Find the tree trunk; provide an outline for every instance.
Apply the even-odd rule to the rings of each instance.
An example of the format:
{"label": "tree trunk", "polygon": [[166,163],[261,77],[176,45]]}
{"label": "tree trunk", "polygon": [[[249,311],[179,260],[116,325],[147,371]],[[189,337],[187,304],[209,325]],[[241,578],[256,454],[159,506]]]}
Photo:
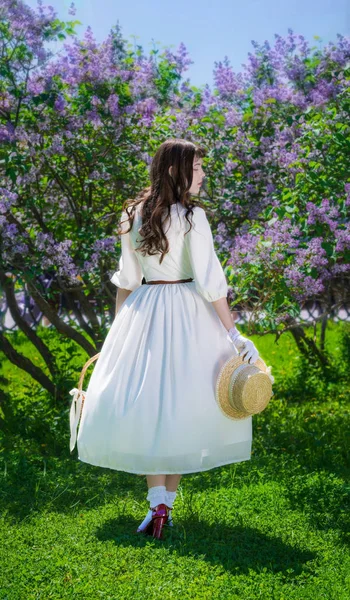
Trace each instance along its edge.
{"label": "tree trunk", "polygon": [[11,362],[23,370],[30,374],[32,378],[39,382],[41,386],[45,388],[51,395],[55,396],[56,388],[52,382],[45,374],[41,369],[37,367],[26,357],[17,352],[14,347],[10,343],[9,341],[0,330],[0,348]]}
{"label": "tree trunk", "polygon": [[13,280],[4,273],[4,271],[0,270],[0,282],[5,292],[8,308],[13,319],[18,327],[37,349],[43,358],[53,378],[56,375],[57,369],[54,358],[48,347],[44,342],[28,324],[24,318],[22,317],[15,297],[14,284]]}
{"label": "tree trunk", "polygon": [[326,315],[322,318],[321,322],[321,326],[320,345],[320,349],[323,353],[324,352],[325,346],[325,338],[326,330],[328,319],[328,315]]}
{"label": "tree trunk", "polygon": [[306,336],[304,329],[300,326],[297,326],[290,329],[290,331],[293,336],[300,351],[304,356],[309,358],[312,362],[321,364],[323,368],[324,367],[329,366],[329,362],[327,358],[323,352],[318,348],[316,344],[313,340]]}

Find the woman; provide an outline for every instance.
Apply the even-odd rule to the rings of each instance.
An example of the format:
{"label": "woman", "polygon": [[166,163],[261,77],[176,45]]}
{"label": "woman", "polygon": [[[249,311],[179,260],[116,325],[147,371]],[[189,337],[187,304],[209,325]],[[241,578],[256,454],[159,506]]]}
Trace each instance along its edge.
{"label": "woman", "polygon": [[253,343],[240,335],[235,327],[227,300],[228,288],[225,275],[214,249],[212,233],[204,209],[191,198],[197,195],[204,178],[202,163],[206,151],[183,139],[169,139],[160,146],[153,159],[150,171],[151,186],[143,191],[135,200],[124,202],[120,230],[122,252],[118,270],[110,280],[118,287],[115,319],[107,335],[87,388],[77,441],[79,459],[90,464],[137,474],[146,474],[150,509],[137,530],[162,540],[163,524],[172,524],[171,512],[182,474],[208,470],[218,466],[250,459],[252,432],[251,417],[235,421],[227,418],[218,407],[215,397],[215,383],[221,367],[233,354],[233,343],[241,356],[253,364],[259,356]]}

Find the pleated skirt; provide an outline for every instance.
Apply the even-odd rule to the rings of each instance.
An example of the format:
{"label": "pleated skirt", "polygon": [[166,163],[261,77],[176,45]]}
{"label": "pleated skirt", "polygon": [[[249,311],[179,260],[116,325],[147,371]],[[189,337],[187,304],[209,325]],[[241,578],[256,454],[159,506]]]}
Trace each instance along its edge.
{"label": "pleated skirt", "polygon": [[249,460],[251,456],[252,418],[235,421],[226,417],[217,404],[215,396],[215,385],[220,370],[225,361],[232,357],[234,350],[226,330],[211,303],[206,301],[196,290],[195,281],[181,283],[142,285],[130,294],[120,308],[107,335],[89,381],[77,438],[78,458],[84,463],[137,474],[181,474],[205,471],[222,465]]}

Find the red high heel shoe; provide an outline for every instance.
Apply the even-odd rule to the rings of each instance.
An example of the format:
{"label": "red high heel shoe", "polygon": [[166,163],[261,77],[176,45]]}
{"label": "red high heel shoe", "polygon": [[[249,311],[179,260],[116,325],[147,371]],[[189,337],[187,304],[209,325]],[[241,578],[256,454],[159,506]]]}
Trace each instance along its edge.
{"label": "red high heel shoe", "polygon": [[168,519],[168,511],[169,509],[166,504],[160,504],[152,509],[152,519],[148,525],[141,531],[146,535],[150,535],[157,539],[163,539],[163,527]]}
{"label": "red high heel shoe", "polygon": [[152,516],[152,520],[154,521],[153,532],[153,537],[157,539],[163,539],[163,527],[168,519],[168,509],[167,505],[163,504],[159,504],[156,509]]}

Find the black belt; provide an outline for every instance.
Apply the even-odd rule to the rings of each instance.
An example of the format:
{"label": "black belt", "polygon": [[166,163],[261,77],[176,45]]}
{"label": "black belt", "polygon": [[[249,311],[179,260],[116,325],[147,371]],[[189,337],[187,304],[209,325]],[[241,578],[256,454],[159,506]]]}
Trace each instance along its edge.
{"label": "black belt", "polygon": [[173,281],[165,281],[161,280],[145,282],[145,284],[151,285],[152,284],[168,284],[177,283],[190,282],[194,280],[191,278],[188,279],[185,279]]}

